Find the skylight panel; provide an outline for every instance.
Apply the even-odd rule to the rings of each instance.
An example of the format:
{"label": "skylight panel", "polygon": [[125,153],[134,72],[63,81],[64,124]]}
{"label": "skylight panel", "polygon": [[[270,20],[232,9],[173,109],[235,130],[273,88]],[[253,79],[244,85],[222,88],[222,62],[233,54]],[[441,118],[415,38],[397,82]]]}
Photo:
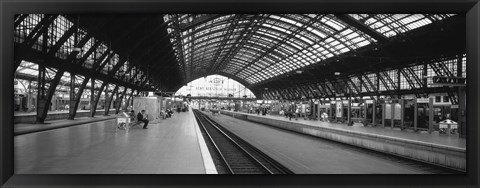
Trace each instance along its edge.
{"label": "skylight panel", "polygon": [[325,23],[326,24],[334,28],[338,31],[342,30],[344,27],[343,25],[339,24],[339,23],[334,21],[331,19],[324,19],[326,20]]}
{"label": "skylight panel", "polygon": [[298,27],[303,27],[303,24],[292,20],[288,19],[284,17],[281,17],[283,18],[279,18],[281,19],[279,20],[289,23]]}

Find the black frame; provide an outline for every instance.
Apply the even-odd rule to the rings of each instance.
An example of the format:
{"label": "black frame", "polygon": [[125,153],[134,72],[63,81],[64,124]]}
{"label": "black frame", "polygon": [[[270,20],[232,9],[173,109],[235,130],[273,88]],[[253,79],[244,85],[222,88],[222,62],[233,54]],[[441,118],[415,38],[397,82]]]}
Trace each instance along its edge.
{"label": "black frame", "polygon": [[[435,186],[454,187],[479,186],[478,146],[480,135],[478,127],[479,101],[479,74],[480,18],[480,5],[479,0],[418,0],[414,1],[396,0],[259,0],[238,1],[234,0],[203,0],[199,1],[191,0],[174,1],[166,0],[146,0],[138,1],[130,0],[94,1],[84,2],[77,0],[62,1],[58,0],[49,1],[45,0],[33,1],[18,0],[16,1],[0,1],[0,42],[1,46],[0,81],[1,86],[0,109],[0,185],[7,187],[36,186],[50,187],[55,186],[131,186],[138,187],[143,186],[180,187],[246,187],[317,187],[321,186],[362,187],[383,186],[387,185],[404,187],[421,186]],[[259,13],[263,12],[276,13],[303,13],[307,12],[320,13],[340,13],[344,12],[363,13],[466,13],[467,23],[467,101],[467,133],[467,175],[292,175],[262,176],[249,175],[241,176],[217,175],[14,175],[13,133],[13,103],[11,99],[13,95],[13,16],[17,13],[80,13],[84,14],[97,13],[160,13]]]}

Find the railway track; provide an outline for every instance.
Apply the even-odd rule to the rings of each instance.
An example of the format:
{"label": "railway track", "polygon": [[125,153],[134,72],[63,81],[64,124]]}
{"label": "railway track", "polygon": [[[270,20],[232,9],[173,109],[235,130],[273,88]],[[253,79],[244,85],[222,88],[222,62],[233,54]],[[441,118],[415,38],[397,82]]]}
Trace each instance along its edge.
{"label": "railway track", "polygon": [[226,169],[228,169],[226,173],[233,174],[292,174],[294,173],[262,152],[239,137],[229,131],[220,125],[214,122],[208,117],[196,110],[193,110],[198,123],[202,130],[205,131],[206,137],[215,149],[214,149],[219,157],[222,164]]}

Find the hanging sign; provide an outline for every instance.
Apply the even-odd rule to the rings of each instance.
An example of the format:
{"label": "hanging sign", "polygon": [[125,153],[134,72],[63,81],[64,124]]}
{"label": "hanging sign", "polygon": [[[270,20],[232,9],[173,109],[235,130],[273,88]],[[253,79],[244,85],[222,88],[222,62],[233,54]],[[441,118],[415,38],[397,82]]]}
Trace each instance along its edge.
{"label": "hanging sign", "polygon": [[429,98],[417,98],[417,103],[429,103]]}

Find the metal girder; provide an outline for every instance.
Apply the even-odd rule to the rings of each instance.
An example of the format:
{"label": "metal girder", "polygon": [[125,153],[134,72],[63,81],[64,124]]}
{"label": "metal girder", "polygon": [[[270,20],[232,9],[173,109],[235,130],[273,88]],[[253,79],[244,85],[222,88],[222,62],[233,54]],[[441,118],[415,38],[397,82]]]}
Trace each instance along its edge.
{"label": "metal girder", "polygon": [[50,104],[49,102],[50,102],[52,98],[55,91],[56,91],[56,87],[64,73],[64,71],[62,70],[58,70],[54,78],[50,83],[50,85],[46,94],[46,97],[45,102],[46,100],[45,107],[41,109],[38,109],[37,111],[37,115],[36,122],[43,123],[46,118]]}
{"label": "metal girder", "polygon": [[285,99],[285,98],[281,92],[280,92],[278,88],[276,88],[275,90],[274,88],[275,95],[279,97],[281,99]]}
{"label": "metal girder", "polygon": [[121,106],[124,97],[125,97],[127,91],[127,87],[126,89],[125,87],[120,97],[120,99],[117,99],[117,107],[115,107],[116,111],[115,113],[118,114],[122,105]]}
{"label": "metal girder", "polygon": [[[42,63],[43,65],[57,69],[65,69],[65,71],[72,72],[83,75],[87,75],[90,74],[91,69],[86,68],[79,65],[77,65],[70,63],[72,61],[69,61],[57,58],[54,58]],[[37,61],[43,57],[42,53],[32,49],[28,49],[22,58],[28,61],[34,62]],[[114,79],[105,75],[101,74],[100,74],[96,77],[101,80],[106,80],[108,81],[121,83],[122,86],[126,86],[132,88],[138,88],[131,84],[124,82],[120,80]],[[17,47],[18,43],[14,45]]]}
{"label": "metal girder", "polygon": [[278,94],[283,98],[281,99],[286,99],[289,98],[285,95],[284,94],[281,90],[277,90],[277,94]]}
{"label": "metal girder", "polygon": [[424,87],[424,85],[422,81],[415,72],[412,68],[413,67],[407,67],[403,69],[408,71],[408,74],[409,72],[412,78],[413,76],[413,78],[418,85],[420,85],[420,87]]}
{"label": "metal girder", "polygon": [[[376,73],[377,77],[386,89],[387,90],[391,90],[390,88],[390,84],[387,83],[387,82],[381,74],[381,72],[378,72]],[[383,71],[382,73],[384,73]]]}
{"label": "metal girder", "polygon": [[318,91],[317,97],[322,97],[322,95],[326,95],[327,94],[325,88],[321,87],[321,85],[317,83],[313,83],[312,85],[311,83],[311,86],[313,89]]}
{"label": "metal girder", "polygon": [[[79,89],[78,93],[75,100],[76,102],[74,106],[71,105],[70,109],[74,109],[74,111],[70,110],[69,119],[74,119],[78,108],[78,104],[85,88],[90,78],[91,77],[85,76],[85,79],[84,79],[82,84]],[[127,72],[133,68],[131,66]],[[122,76],[125,77],[125,74]],[[93,94],[92,97],[93,99]]]}
{"label": "metal girder", "polygon": [[192,28],[199,25],[210,21],[220,17],[224,15],[221,14],[207,14],[203,16],[192,21],[192,22],[181,24],[178,25],[178,28],[182,31],[184,31]]}
{"label": "metal girder", "polygon": [[130,94],[129,95],[129,96],[126,102],[125,110],[128,110],[126,109],[130,106],[130,102],[134,94],[135,90],[132,89]]}
{"label": "metal girder", "polygon": [[44,32],[48,31],[48,27],[52,24],[57,17],[59,15],[45,15],[45,17],[39,22],[25,39],[23,43],[25,46],[30,47],[34,45],[34,44],[38,39]]}
{"label": "metal girder", "polygon": [[[378,88],[375,87],[375,83],[374,85],[373,83],[370,78],[369,78],[367,74],[364,74],[363,76],[367,82],[370,86],[370,87],[374,92],[378,92]],[[370,91],[368,87],[366,86],[365,86],[367,89],[367,91]]]}
{"label": "metal girder", "polygon": [[301,98],[302,94],[300,90],[297,88],[290,88],[297,97],[297,98]]}
{"label": "metal girder", "polygon": [[17,17],[19,18],[15,18],[14,28],[16,29],[21,23],[26,18],[30,15],[28,14],[21,14],[21,15]]}
{"label": "metal girder", "polygon": [[262,97],[262,99],[266,100],[270,100],[270,97],[268,96],[268,92],[263,92]]}
{"label": "metal girder", "polygon": [[[361,85],[360,86],[361,89],[361,86],[365,87],[365,88],[367,92],[371,92],[371,91],[367,84],[364,80],[363,77],[365,75],[360,75],[356,77],[360,80]],[[361,90],[356,91],[359,93],[360,93],[363,91]]]}
{"label": "metal girder", "polygon": [[305,97],[309,98],[313,98],[313,93],[309,86],[307,85],[309,84],[305,84],[303,87],[304,91],[305,90],[308,95]]}
{"label": "metal girder", "polygon": [[[40,123],[43,123],[48,113],[48,109],[50,105],[49,100],[50,102],[52,98],[58,84],[59,84],[60,80],[64,73],[64,69],[57,69],[56,75],[55,76],[53,80],[51,80],[48,90],[44,99],[46,100],[44,105],[43,108],[38,109],[37,112],[37,116],[36,121]],[[73,35],[73,30],[70,30],[75,27],[71,27],[68,31],[64,33],[64,34],[50,50],[47,54],[44,55],[44,61],[46,62],[50,62],[50,60],[55,58],[53,57],[60,46],[69,38],[72,33]],[[44,31],[43,36],[47,35],[48,30],[42,30]],[[45,47],[47,41],[48,41],[45,36],[44,41],[44,45]],[[44,52],[46,51],[44,48]],[[71,57],[70,55],[69,58]]]}
{"label": "metal girder", "polygon": [[370,36],[378,41],[382,43],[385,43],[389,41],[389,39],[380,33],[366,25],[365,24],[358,21],[350,16],[346,14],[335,14],[336,17],[344,22]]}
{"label": "metal girder", "polygon": [[[329,92],[330,90],[331,95],[335,95],[336,91],[333,87],[332,89],[333,85],[332,86],[331,88],[327,83],[324,83],[324,85],[322,85],[328,89]],[[330,83],[331,85],[331,82]]]}
{"label": "metal girder", "polygon": [[[20,46],[23,48],[30,49],[35,43],[41,35],[45,35],[44,40],[43,49],[47,49],[48,45],[47,44],[48,40],[46,38],[49,36],[44,34],[48,31],[48,29],[49,25],[53,23],[57,16],[45,15],[45,17],[39,22],[25,39],[23,43],[22,42]],[[19,58],[19,53],[24,51],[19,51],[17,50],[19,49],[15,50],[15,57],[17,57],[14,61],[14,70],[16,70],[20,64],[22,60],[23,59]],[[44,52],[45,54],[48,52]]]}
{"label": "metal girder", "polygon": [[[352,77],[346,77],[348,78],[344,78],[349,81],[346,81],[345,81],[347,86],[348,86],[350,90],[350,94],[352,90],[351,89],[352,86],[354,88],[357,93],[361,93],[361,90],[355,85],[357,84],[353,82]],[[357,77],[360,79],[361,81],[361,77]],[[350,82],[351,84],[349,84],[347,83]],[[351,87],[349,86],[351,85]]]}
{"label": "metal girder", "polygon": [[[106,84],[106,82],[103,82],[103,83],[99,89],[97,95],[96,94],[94,102],[95,103],[91,104],[91,117],[94,117],[98,103],[98,102],[100,98],[101,94],[105,88]],[[107,97],[106,95],[105,97]]]}
{"label": "metal girder", "polygon": [[[179,56],[178,55],[179,60],[182,64],[182,68],[181,68],[183,72],[185,79],[185,80],[189,80],[190,79],[189,76],[186,71],[187,68],[185,62],[185,58],[184,60],[185,55],[183,49],[181,45],[181,41],[176,40],[178,41],[175,42],[178,52]],[[174,27],[180,28],[180,23],[178,23],[178,17],[179,16],[175,15],[175,18],[173,22]],[[182,40],[180,39],[181,34],[180,31],[182,30],[176,30],[173,32],[172,33],[177,39]]]}
{"label": "metal girder", "polygon": [[[216,72],[217,71],[213,69],[219,66],[216,65],[219,64],[223,62],[223,59],[219,61],[218,59],[221,53],[225,48],[224,47],[227,41],[227,39],[231,37],[234,30],[238,23],[238,21],[237,20],[242,18],[242,15],[240,14],[236,14],[233,19],[231,19],[229,28],[224,29],[227,31],[225,35],[224,33],[222,36],[221,42],[216,51],[213,57],[211,65],[207,70],[210,75],[212,72]],[[191,59],[193,60],[193,53],[194,51],[193,46],[191,51],[192,53]],[[230,54],[231,50],[231,48],[229,51]],[[237,41],[239,37],[240,38],[239,36],[237,39]],[[225,54],[224,58],[226,56]]]}
{"label": "metal girder", "polygon": [[291,96],[291,98],[298,99],[299,97],[299,95],[295,89],[291,88],[287,88],[287,89],[289,92]]}
{"label": "metal girder", "polygon": [[[106,99],[106,104],[105,113],[104,115],[108,116],[111,104],[113,100],[114,94],[116,94],[118,92],[119,86],[117,83],[114,89],[111,94],[111,95],[107,101]],[[107,95],[106,98],[107,100]]]}
{"label": "metal girder", "polygon": [[278,100],[280,98],[277,94],[276,96],[276,92],[272,90],[271,92],[270,90],[270,94],[272,98],[272,100]]}
{"label": "metal girder", "polygon": [[305,98],[309,98],[310,96],[309,92],[306,90],[305,85],[299,85],[298,87],[300,90],[302,94]]}
{"label": "metal girder", "polygon": [[[108,83],[108,81],[104,81],[102,84],[102,86],[100,88],[99,93],[96,98],[95,103],[94,102],[95,109],[93,109],[93,115],[95,114],[96,108],[97,105],[100,98],[101,93],[105,87]],[[111,78],[115,71],[116,72],[126,61],[125,59],[125,61],[117,63],[113,68],[111,72],[108,72],[108,74],[106,76]],[[120,81],[116,81],[118,82],[115,82],[117,86],[120,85]],[[105,109],[106,116],[107,115],[109,110]],[[105,98],[106,100],[107,98],[107,92]],[[109,106],[108,107],[109,109]]]}
{"label": "metal girder", "polygon": [[[234,75],[235,75],[249,67],[253,64],[257,62],[268,54],[272,52],[280,46],[284,44],[289,40],[302,31],[304,31],[307,27],[311,26],[311,25],[316,22],[313,21],[317,18],[311,20],[307,23],[305,23],[302,27],[297,29],[288,35],[279,42],[278,42],[267,50],[261,55],[256,58],[251,62],[247,65],[245,66],[241,69],[235,72]],[[250,74],[249,75],[255,74],[255,73],[259,71],[255,71],[254,73]],[[317,15],[318,18],[321,15]]]}
{"label": "metal girder", "polygon": [[383,71],[379,73],[383,74],[381,76],[381,77],[386,79],[390,84],[386,83],[385,84],[386,89],[388,86],[389,85],[393,87],[389,90],[398,90],[399,88],[397,84],[396,86],[396,82],[395,84],[389,74],[388,75],[386,71]]}
{"label": "metal girder", "polygon": [[144,79],[141,84],[141,86],[143,89],[149,80],[148,77],[145,77],[144,75]]}
{"label": "metal girder", "polygon": [[306,88],[307,88],[310,94],[310,98],[317,98],[318,96],[318,92],[314,92],[319,90],[316,90],[318,89],[313,88],[313,85],[309,83],[310,84],[306,84]]}
{"label": "metal girder", "polygon": [[408,74],[405,70],[406,69],[400,69],[400,73],[403,74],[403,75],[410,87],[410,88],[415,89],[416,89],[415,83],[414,83]]}
{"label": "metal girder", "polygon": [[[76,115],[76,113],[78,109],[78,105],[80,101],[81,97],[83,94],[84,89],[85,89],[87,84],[90,80],[90,78],[86,77],[85,77],[80,87],[79,86],[79,91],[77,93],[75,97],[75,101],[74,105],[70,105],[70,108],[69,115],[68,119],[74,119]],[[92,87],[93,89],[93,86]]]}
{"label": "metal girder", "polygon": [[[92,53],[94,52],[96,53],[97,48],[100,46],[101,42],[95,42],[95,44],[84,54],[82,58],[81,58],[76,62],[79,64],[83,64]],[[102,59],[101,57],[100,59]]]}
{"label": "metal girder", "polygon": [[74,25],[68,29],[60,39],[56,42],[54,46],[50,47],[50,49],[48,53],[49,56],[54,56],[55,54],[60,48],[70,37],[76,30],[76,25]]}

